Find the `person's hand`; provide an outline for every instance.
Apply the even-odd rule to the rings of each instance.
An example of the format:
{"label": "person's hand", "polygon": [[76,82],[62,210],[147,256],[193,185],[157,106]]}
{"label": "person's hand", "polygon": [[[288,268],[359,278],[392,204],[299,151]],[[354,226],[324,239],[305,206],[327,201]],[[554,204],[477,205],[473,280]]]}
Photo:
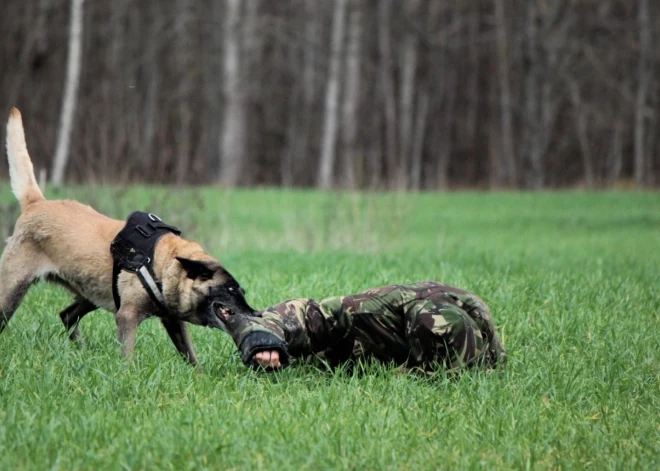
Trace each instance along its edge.
{"label": "person's hand", "polygon": [[276,350],[269,350],[267,351],[260,351],[254,355],[254,360],[261,366],[265,368],[278,368],[282,366],[280,359],[280,353]]}

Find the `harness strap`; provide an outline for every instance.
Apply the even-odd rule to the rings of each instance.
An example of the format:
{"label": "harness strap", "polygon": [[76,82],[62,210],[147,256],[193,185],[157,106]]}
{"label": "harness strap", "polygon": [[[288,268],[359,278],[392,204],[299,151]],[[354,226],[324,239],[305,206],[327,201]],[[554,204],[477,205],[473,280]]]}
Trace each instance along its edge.
{"label": "harness strap", "polygon": [[118,277],[121,270],[120,265],[116,259],[113,262],[112,285],[112,290],[113,298],[116,308],[119,309],[120,303],[120,296],[118,290]]}
{"label": "harness strap", "polygon": [[161,286],[154,279],[147,267],[143,265],[138,271],[137,275],[143,286],[154,302],[161,310],[166,311],[167,309],[165,304],[165,300],[162,293]]}

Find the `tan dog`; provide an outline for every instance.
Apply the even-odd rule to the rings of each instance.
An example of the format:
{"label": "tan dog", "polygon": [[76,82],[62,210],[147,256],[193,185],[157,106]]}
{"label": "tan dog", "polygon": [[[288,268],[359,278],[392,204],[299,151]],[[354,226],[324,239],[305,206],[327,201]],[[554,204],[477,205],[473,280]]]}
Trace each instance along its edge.
{"label": "tan dog", "polygon": [[97,308],[102,308],[115,313],[119,339],[126,357],[134,350],[137,327],[146,317],[159,316],[178,351],[193,365],[198,362],[185,322],[219,328],[224,327],[217,317],[223,310],[250,315],[255,311],[246,303],[243,291],[230,273],[215,259],[206,253],[199,244],[185,240],[171,232],[161,236],[156,243],[150,268],[162,289],[159,294],[162,303],[155,302],[135,274],[127,271],[119,272],[116,289],[120,304],[118,309],[113,298],[113,260],[110,250],[111,243],[124,227],[125,222],[109,218],[76,201],[47,201],[38,187],[26,144],[20,111],[12,108],[7,127],[7,149],[12,190],[21,205],[21,214],[0,260],[0,333],[18,307],[31,284],[41,279],[63,285],[75,295],[76,302],[61,312],[60,316],[72,339],[78,338],[77,324],[83,316]]}

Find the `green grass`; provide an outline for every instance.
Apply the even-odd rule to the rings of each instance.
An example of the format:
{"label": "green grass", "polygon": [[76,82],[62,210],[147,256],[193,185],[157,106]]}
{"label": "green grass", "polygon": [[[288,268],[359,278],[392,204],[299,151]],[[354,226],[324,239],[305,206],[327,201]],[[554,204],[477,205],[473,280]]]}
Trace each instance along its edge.
{"label": "green grass", "polygon": [[[100,312],[89,315],[80,326],[85,344],[77,346],[67,340],[57,314],[68,302],[68,294],[56,287],[40,285],[32,289],[0,340],[0,469],[452,469],[490,467],[501,469],[658,469],[660,465],[660,195],[654,193],[458,194],[376,195],[260,190],[227,192],[216,189],[135,188],[128,190],[89,187],[63,191],[48,190],[49,197],[76,197],[104,212],[123,219],[131,209],[149,209],[184,230],[184,235],[201,241],[246,286],[251,303],[259,308],[290,297],[346,294],[387,283],[435,279],[472,290],[489,302],[509,356],[509,367],[504,372],[470,372],[451,380],[440,377],[431,380],[396,374],[393,367],[370,364],[353,374],[341,370],[332,374],[307,366],[293,367],[274,375],[248,371],[241,363],[230,340],[222,332],[192,327],[192,336],[204,369],[195,372],[179,359],[159,323],[151,320],[140,326],[135,358],[127,364],[120,359],[113,316]],[[7,187],[0,188],[0,230],[8,236],[18,211]]]}

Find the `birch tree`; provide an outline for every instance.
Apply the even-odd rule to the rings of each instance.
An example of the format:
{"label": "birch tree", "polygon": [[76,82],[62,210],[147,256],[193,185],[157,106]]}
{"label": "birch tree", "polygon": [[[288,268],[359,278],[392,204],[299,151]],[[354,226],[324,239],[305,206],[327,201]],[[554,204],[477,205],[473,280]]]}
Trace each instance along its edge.
{"label": "birch tree", "polygon": [[241,22],[241,0],[226,0],[224,40],[223,79],[224,104],[223,121],[220,142],[220,168],[219,181],[228,186],[237,185],[241,176],[243,159],[246,155],[246,112],[242,79],[240,51],[241,43]]}
{"label": "birch tree", "polygon": [[52,182],[57,185],[62,183],[70,153],[70,139],[77,102],[82,58],[83,5],[85,0],[71,0],[67,69],[65,81],[65,87],[60,116],[57,142],[52,177]]}
{"label": "birch tree", "polygon": [[333,186],[333,173],[335,158],[339,112],[339,89],[341,80],[344,30],[347,0],[335,0],[334,7],[332,36],[330,48],[330,53],[328,79],[325,98],[325,109],[324,126],[319,169],[318,186],[323,189],[327,189]]}

